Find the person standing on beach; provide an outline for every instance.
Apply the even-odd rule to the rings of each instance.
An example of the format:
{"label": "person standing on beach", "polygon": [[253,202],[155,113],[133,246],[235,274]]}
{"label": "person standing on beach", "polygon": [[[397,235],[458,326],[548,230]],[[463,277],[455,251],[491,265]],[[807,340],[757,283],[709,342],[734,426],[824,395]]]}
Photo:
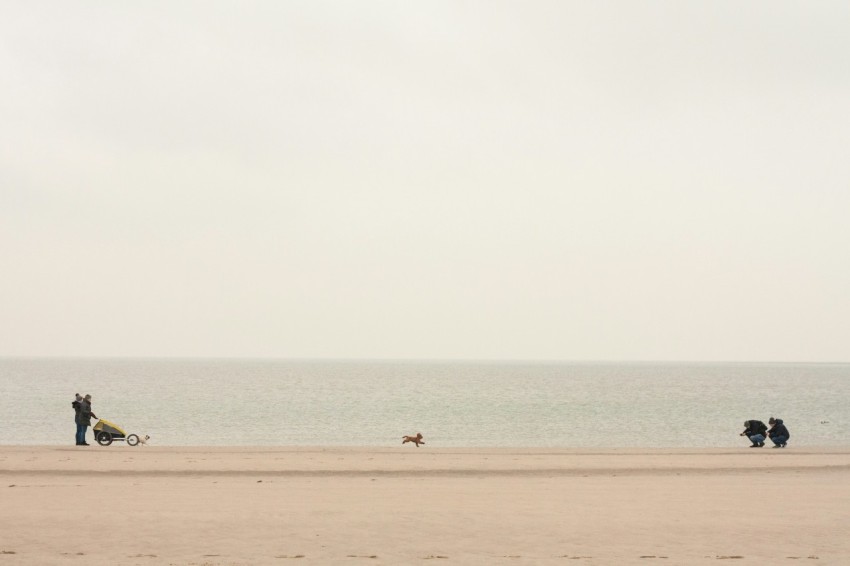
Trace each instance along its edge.
{"label": "person standing on beach", "polygon": [[89,446],[89,445],[85,440],[86,430],[91,424],[91,418],[98,418],[92,411],[91,404],[91,395],[87,394],[80,403],[80,410],[78,414],[77,421],[78,426],[81,427],[81,431],[78,445]]}
{"label": "person standing on beach", "polygon": [[758,420],[749,420],[744,422],[745,429],[739,436],[747,436],[752,443],[751,448],[758,447],[763,447],[767,432],[767,426],[762,422]]}
{"label": "person standing on beach", "polygon": [[84,441],[84,429],[80,423],[80,414],[83,397],[79,393],[75,393],[75,399],[72,403],[72,407],[75,411],[76,439],[76,445],[81,445]]}
{"label": "person standing on beach", "polygon": [[782,419],[775,419],[771,416],[768,423],[772,425],[768,433],[768,435],[774,444],[774,448],[784,448],[787,444],[787,442],[790,438],[790,434],[784,424]]}

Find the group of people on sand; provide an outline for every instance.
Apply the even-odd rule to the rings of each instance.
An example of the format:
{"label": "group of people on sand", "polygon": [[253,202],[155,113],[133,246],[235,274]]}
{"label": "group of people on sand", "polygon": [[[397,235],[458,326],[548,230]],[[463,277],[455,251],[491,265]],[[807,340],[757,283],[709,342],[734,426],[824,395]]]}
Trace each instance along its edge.
{"label": "group of people on sand", "polygon": [[790,434],[782,419],[771,417],[768,422],[771,426],[770,430],[762,421],[756,420],[748,420],[744,422],[745,429],[740,436],[747,436],[752,443],[751,448],[764,447],[766,438],[769,438],[774,444],[773,448],[785,448],[790,437]]}
{"label": "group of people on sand", "polygon": [[93,412],[91,402],[92,399],[90,394],[87,394],[83,397],[77,392],[71,406],[75,409],[76,437],[76,446],[90,446],[86,441],[86,436],[87,428],[91,426],[91,418],[98,418]]}
{"label": "group of people on sand", "polygon": [[[768,437],[774,444],[773,448],[785,448],[790,438],[790,434],[782,419],[771,417],[768,422],[771,426],[770,430],[761,420],[748,420],[744,422],[745,429],[739,436],[746,436],[752,443],[750,448],[763,448]],[[91,418],[98,419],[92,410],[92,398],[90,394],[83,396],[76,392],[72,407],[75,411],[76,441],[76,446],[90,446],[86,441],[87,430],[91,425]],[[405,437],[404,442],[410,441],[417,442],[410,437]],[[421,439],[421,434],[417,436]]]}

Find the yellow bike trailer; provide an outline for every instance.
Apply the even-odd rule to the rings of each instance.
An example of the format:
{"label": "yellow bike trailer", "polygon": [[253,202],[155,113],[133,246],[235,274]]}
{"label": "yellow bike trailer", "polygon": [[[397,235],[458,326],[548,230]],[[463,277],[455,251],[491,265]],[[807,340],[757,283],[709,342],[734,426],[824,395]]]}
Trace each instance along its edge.
{"label": "yellow bike trailer", "polygon": [[138,435],[134,434],[127,435],[123,429],[114,423],[101,418],[93,427],[94,435],[97,442],[102,446],[108,446],[114,441],[126,441],[128,445],[135,446],[139,444],[139,439]]}

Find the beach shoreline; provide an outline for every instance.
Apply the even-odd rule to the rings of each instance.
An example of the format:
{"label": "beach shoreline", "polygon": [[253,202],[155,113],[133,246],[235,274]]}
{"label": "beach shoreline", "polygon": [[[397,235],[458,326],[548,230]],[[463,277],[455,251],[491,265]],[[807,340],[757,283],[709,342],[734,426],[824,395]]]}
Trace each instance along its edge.
{"label": "beach shoreline", "polygon": [[462,564],[558,564],[562,563],[611,564],[708,564],[720,559],[740,564],[793,563],[850,564],[850,543],[845,535],[850,516],[850,447],[663,449],[585,449],[385,447],[114,447],[0,446],[0,564],[119,564],[232,565],[298,563],[325,564],[350,563],[421,564],[423,559]]}

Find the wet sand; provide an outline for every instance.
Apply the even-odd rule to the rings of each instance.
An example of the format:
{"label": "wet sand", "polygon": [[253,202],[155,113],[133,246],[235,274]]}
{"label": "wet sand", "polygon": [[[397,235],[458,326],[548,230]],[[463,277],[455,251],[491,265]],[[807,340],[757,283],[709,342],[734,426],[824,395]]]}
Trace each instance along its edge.
{"label": "wet sand", "polygon": [[850,448],[749,449],[743,446],[726,449],[620,449],[616,450],[520,449],[445,449],[407,445],[384,448],[322,448],[52,447],[0,447],[0,565],[86,564],[246,565],[251,564],[428,564],[432,562],[463,564],[753,564],[850,564]]}

